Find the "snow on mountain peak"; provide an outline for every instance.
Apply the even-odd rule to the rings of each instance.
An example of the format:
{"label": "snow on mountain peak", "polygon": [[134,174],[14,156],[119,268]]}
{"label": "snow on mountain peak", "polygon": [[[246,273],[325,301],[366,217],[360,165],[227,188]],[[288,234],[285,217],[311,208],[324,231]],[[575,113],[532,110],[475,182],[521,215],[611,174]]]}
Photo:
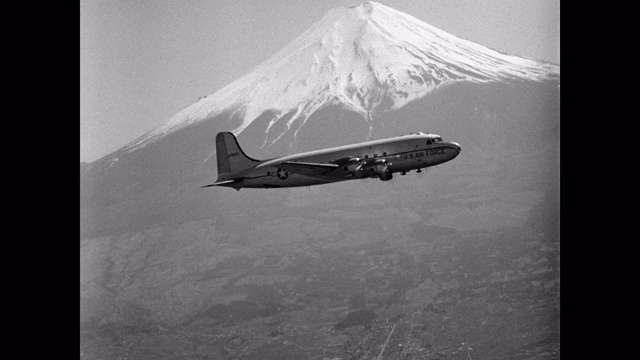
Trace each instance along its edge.
{"label": "snow on mountain peak", "polygon": [[334,8],[293,41],[247,74],[211,95],[204,97],[175,115],[165,124],[141,137],[126,147],[130,151],[187,125],[214,117],[224,111],[241,117],[243,121],[233,132],[237,135],[262,113],[269,110],[275,114],[267,129],[291,112],[296,113],[287,120],[285,133],[295,125],[298,130],[313,112],[328,104],[339,103],[361,114],[369,121],[375,112],[398,108],[415,99],[422,97],[435,88],[456,81],[486,82],[517,78],[539,81],[560,70],[555,65],[504,54],[444,32],[411,16],[375,2],[366,2],[357,6]]}

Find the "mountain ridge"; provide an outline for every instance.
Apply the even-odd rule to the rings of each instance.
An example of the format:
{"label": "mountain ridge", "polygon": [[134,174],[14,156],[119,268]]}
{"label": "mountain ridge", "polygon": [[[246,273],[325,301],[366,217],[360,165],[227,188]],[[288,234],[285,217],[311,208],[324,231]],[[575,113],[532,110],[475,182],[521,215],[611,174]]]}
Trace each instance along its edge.
{"label": "mountain ridge", "polygon": [[[447,33],[408,15],[375,2],[367,2],[356,6],[334,8],[293,41],[242,77],[210,95],[205,96],[171,117],[166,123],[129,143],[117,151],[130,152],[145,146],[150,142],[196,122],[207,121],[225,112],[236,121],[229,130],[238,136],[256,119],[267,112],[272,114],[265,132],[269,133],[272,128],[279,128],[281,132],[275,136],[264,136],[275,142],[292,129],[295,135],[313,113],[324,106],[340,104],[361,115],[370,126],[376,115],[386,111],[400,108],[410,102],[423,97],[434,89],[458,81],[484,82],[519,79],[540,81],[559,76],[559,67],[552,64],[505,54]],[[284,125],[274,126],[284,121]]]}

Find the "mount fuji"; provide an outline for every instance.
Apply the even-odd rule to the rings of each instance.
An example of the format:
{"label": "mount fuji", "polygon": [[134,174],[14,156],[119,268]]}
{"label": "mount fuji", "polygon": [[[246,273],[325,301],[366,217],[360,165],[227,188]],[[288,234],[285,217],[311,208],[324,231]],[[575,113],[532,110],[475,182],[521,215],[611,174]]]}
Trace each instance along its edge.
{"label": "mount fuji", "polygon": [[417,99],[422,98],[436,89],[458,82],[486,83],[513,80],[541,81],[556,77],[559,67],[551,64],[504,54],[448,34],[413,17],[378,3],[367,2],[361,5],[332,10],[291,43],[246,75],[211,95],[201,97],[198,101],[172,117],[163,125],[125,146],[124,152],[134,151],[148,144],[182,128],[226,114],[235,121],[229,127],[237,136],[258,119],[267,122],[263,145],[273,144],[289,132],[298,133],[315,112],[330,105],[339,105],[362,116],[371,131],[375,124],[375,117],[384,112],[396,110]]}
{"label": "mount fuji", "polygon": [[[532,97],[526,94],[518,98],[528,102],[543,101],[544,96],[558,97],[559,67],[553,64],[505,54],[446,33],[411,16],[375,2],[367,2],[360,5],[333,9],[292,42],[244,76],[212,94],[205,96],[170,118],[167,122],[116,151],[81,168],[82,203],[89,207],[117,202],[145,191],[159,182],[174,182],[187,174],[215,178],[210,169],[215,169],[215,134],[219,131],[232,131],[240,140],[246,152],[257,157],[279,156],[298,151],[311,150],[417,131],[447,132],[451,126],[465,125],[457,129],[476,145],[479,136],[496,124],[484,124],[486,119],[499,117],[495,102],[510,108],[519,105],[508,98],[513,87],[524,88],[537,94]],[[475,117],[467,122],[458,114],[473,105],[473,109],[464,116]],[[442,107],[457,105],[442,113]],[[508,119],[512,126],[518,120]],[[521,119],[524,111],[514,116]],[[539,90],[546,86],[552,91]]]}
{"label": "mount fuji", "polygon": [[[553,354],[559,348],[557,314],[559,278],[559,65],[502,53],[446,33],[415,18],[378,3],[367,2],[360,5],[333,9],[289,44],[242,77],[175,114],[162,125],[94,163],[81,164],[81,344],[98,358],[116,353],[123,338],[140,345],[141,355],[167,347],[167,355],[180,348],[195,357],[236,358],[343,358],[384,354],[385,358],[403,358],[408,354],[451,355],[473,342],[474,357],[495,358],[533,357],[537,354]],[[222,131],[233,131],[246,155],[261,159],[422,131],[434,133],[460,144],[463,150],[454,161],[420,174],[410,173],[387,182],[367,180],[288,190],[258,190],[200,189],[217,178],[215,135]]]}

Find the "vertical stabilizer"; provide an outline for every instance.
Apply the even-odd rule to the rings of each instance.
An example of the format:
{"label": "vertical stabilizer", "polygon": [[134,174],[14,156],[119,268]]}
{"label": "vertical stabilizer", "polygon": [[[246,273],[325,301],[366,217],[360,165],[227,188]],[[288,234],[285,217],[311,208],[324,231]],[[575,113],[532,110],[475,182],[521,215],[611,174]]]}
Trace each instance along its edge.
{"label": "vertical stabilizer", "polygon": [[218,172],[219,180],[229,178],[233,174],[252,167],[258,164],[259,160],[252,159],[245,154],[240,147],[235,136],[229,132],[219,132],[216,137],[217,168]]}

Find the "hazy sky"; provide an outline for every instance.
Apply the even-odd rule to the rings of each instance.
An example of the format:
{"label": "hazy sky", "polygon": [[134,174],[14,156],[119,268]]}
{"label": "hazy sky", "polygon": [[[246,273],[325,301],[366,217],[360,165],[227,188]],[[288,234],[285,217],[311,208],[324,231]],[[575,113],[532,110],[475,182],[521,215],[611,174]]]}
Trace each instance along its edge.
{"label": "hazy sky", "polygon": [[[80,161],[92,162],[114,151],[166,122],[171,116],[193,103],[201,96],[211,94],[240,77],[275,53],[303,32],[333,7],[360,4],[359,0],[80,0]],[[509,54],[560,63],[559,24],[559,0],[380,0],[376,1],[408,14],[454,35]]]}

